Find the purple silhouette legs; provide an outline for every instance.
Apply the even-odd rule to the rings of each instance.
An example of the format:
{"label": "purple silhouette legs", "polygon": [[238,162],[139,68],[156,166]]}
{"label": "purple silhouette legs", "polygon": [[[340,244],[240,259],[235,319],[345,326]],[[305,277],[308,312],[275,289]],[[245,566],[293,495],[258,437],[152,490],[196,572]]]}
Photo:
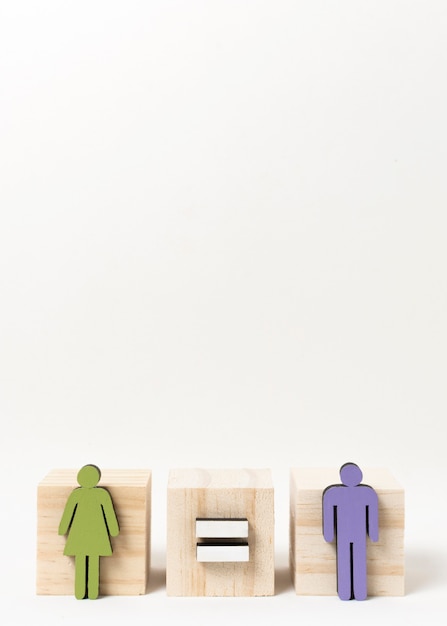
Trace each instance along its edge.
{"label": "purple silhouette legs", "polygon": [[353,463],[345,463],[340,470],[340,476],[342,484],[328,486],[323,493],[323,534],[326,541],[331,542],[336,538],[337,564],[337,588],[340,599],[345,600],[355,599],[364,600],[367,596],[366,538],[368,534],[372,541],[378,541],[378,500],[377,495],[373,488],[367,485],[360,484],[362,477],[362,473],[359,467]]}

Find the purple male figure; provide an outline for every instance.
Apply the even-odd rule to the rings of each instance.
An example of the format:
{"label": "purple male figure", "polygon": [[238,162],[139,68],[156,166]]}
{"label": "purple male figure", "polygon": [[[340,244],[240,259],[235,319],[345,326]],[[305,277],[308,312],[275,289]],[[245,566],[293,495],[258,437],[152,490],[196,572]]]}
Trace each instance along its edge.
{"label": "purple male figure", "polygon": [[367,485],[360,484],[363,476],[359,467],[353,463],[346,463],[340,469],[341,485],[332,485],[326,488],[323,493],[323,534],[326,541],[331,543],[336,536],[337,568],[337,590],[340,599],[345,600],[355,599],[364,600],[367,596],[367,578],[366,535],[374,542],[378,540],[378,500],[377,495],[373,488]]}

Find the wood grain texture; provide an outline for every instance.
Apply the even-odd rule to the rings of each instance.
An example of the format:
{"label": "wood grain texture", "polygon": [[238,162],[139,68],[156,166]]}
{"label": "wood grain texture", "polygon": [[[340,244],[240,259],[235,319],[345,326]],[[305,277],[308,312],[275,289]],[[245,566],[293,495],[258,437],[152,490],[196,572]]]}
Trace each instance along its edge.
{"label": "wood grain texture", "polygon": [[[113,555],[100,559],[100,595],[140,595],[146,593],[150,564],[151,470],[102,470],[99,486],[106,488],[111,495],[120,527],[120,534],[112,539]],[[70,469],[55,470],[50,472],[38,485],[37,504],[38,527],[37,532],[37,565],[36,592],[40,595],[74,595],[74,558],[63,555],[66,537],[58,535],[58,528],[68,496],[78,485],[76,478],[78,470]]]}
{"label": "wood grain texture", "polygon": [[[336,595],[336,552],[335,543],[326,543],[322,534],[322,492],[328,485],[341,483],[338,469],[301,468],[291,470],[290,479],[290,567],[296,593],[300,595]],[[377,493],[379,502],[379,541],[375,544],[368,540],[367,555],[368,579],[368,594],[372,596],[404,596],[404,490],[387,469],[363,469],[363,482],[374,488]]]}
{"label": "wood grain texture", "polygon": [[[190,469],[186,470],[171,470],[169,477],[168,489],[167,534],[167,593],[171,596],[265,596],[274,594],[274,494],[270,470],[212,470]],[[250,555],[250,562],[228,563],[198,563],[196,557],[196,518],[247,518],[249,526],[248,540]]]}

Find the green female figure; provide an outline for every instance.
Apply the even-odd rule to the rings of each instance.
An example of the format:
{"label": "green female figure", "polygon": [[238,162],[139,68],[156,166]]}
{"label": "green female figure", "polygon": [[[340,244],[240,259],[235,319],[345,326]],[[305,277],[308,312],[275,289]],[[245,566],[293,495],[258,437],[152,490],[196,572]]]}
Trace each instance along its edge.
{"label": "green female figure", "polygon": [[75,598],[80,599],[86,598],[95,599],[99,596],[99,556],[109,556],[113,553],[109,535],[113,537],[119,535],[119,526],[110,495],[106,489],[97,486],[101,476],[99,468],[94,465],[86,465],[78,471],[77,480],[81,487],[75,489],[68,498],[58,530],[59,535],[68,534],[64,551],[64,555],[75,556]]}

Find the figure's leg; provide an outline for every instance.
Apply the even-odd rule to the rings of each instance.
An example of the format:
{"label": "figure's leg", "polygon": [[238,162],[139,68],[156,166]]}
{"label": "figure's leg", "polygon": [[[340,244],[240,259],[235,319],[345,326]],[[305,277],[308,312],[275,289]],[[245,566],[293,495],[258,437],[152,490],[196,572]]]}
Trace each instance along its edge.
{"label": "figure's leg", "polygon": [[352,596],[351,591],[352,587],[351,582],[351,544],[348,542],[337,543],[337,587],[339,598],[343,600],[350,600]]}
{"label": "figure's leg", "polygon": [[87,577],[86,564],[87,558],[85,555],[75,556],[75,597],[78,599],[83,599],[86,595]]}
{"label": "figure's leg", "polygon": [[366,541],[356,541],[353,545],[353,584],[354,598],[357,600],[365,600],[367,597],[367,570],[366,547]]}
{"label": "figure's leg", "polygon": [[97,599],[99,594],[99,556],[90,556],[88,559],[88,595],[89,599]]}

